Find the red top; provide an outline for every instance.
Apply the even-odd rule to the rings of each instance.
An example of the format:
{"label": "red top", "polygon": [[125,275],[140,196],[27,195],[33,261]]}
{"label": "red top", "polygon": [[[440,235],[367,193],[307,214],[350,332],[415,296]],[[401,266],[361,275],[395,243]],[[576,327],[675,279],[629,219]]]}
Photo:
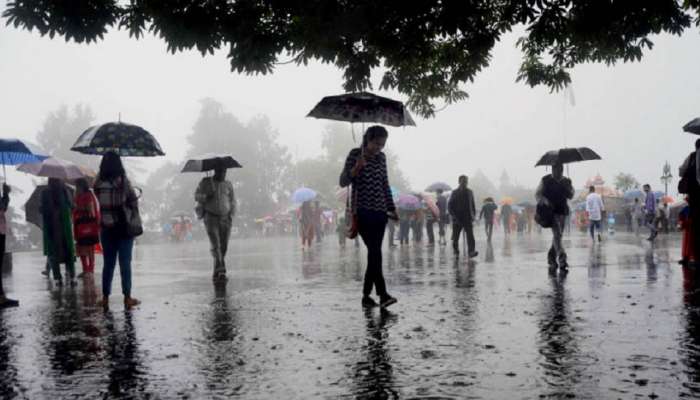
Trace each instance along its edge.
{"label": "red top", "polygon": [[[96,197],[91,191],[86,192],[76,195],[75,200],[75,207],[73,211],[73,221],[75,226],[77,220],[84,218],[90,219],[94,218],[94,222],[90,220],[90,224],[95,223],[99,228],[100,220],[100,212]],[[77,232],[75,232],[77,237]]]}

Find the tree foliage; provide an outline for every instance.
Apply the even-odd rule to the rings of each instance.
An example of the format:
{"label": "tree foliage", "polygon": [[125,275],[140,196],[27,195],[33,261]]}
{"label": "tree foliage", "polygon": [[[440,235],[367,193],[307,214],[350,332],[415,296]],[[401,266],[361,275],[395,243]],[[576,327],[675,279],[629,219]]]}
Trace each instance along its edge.
{"label": "tree foliage", "polygon": [[58,158],[74,162],[80,165],[89,166],[94,168],[98,165],[99,157],[84,155],[70,150],[70,149],[80,134],[93,124],[95,117],[93,112],[89,106],[80,104],[76,104],[71,110],[65,105],[60,106],[56,111],[49,113],[44,122],[42,129],[38,132],[36,137],[39,145],[52,156]]}
{"label": "tree foliage", "polygon": [[621,172],[614,177],[614,185],[616,189],[624,192],[625,191],[639,187],[639,183],[635,177],[631,174]]}
{"label": "tree foliage", "polygon": [[607,0],[440,0],[425,1],[323,0],[177,0],[167,1],[145,0],[83,0],[63,1],[41,0],[17,0],[9,2],[3,15],[9,25],[30,30],[37,29],[42,35],[61,36],[70,41],[90,43],[102,39],[110,27],[125,29],[136,39],[148,32],[163,39],[171,53],[195,48],[204,55],[226,48],[232,71],[250,74],[270,74],[278,64],[286,62],[305,64],[312,60],[334,64],[344,71],[344,90],[349,91],[372,89],[371,71],[382,70],[379,88],[396,90],[408,96],[408,105],[421,116],[433,116],[437,99],[449,104],[467,98],[462,85],[473,81],[479,72],[490,64],[494,44],[506,33],[522,25],[527,30],[517,43],[524,55],[517,79],[532,86],[545,85],[554,90],[562,89],[571,79],[568,70],[581,63],[600,62],[610,65],[620,61],[638,61],[653,45],[649,36],[663,32],[679,35],[693,23],[699,24],[700,0],[654,0],[619,1]]}

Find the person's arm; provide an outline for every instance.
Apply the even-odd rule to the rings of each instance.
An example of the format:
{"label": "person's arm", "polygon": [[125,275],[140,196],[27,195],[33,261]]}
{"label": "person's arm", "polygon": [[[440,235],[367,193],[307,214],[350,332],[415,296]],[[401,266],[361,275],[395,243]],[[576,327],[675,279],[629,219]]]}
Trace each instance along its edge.
{"label": "person's arm", "polygon": [[134,188],[128,179],[125,179],[126,197],[126,204],[134,208],[138,207],[138,197]]}
{"label": "person's arm", "polygon": [[535,198],[538,203],[543,203],[547,204],[549,203],[543,193],[544,188],[543,181],[540,181],[535,193]]}
{"label": "person's arm", "polygon": [[571,180],[569,178],[565,178],[565,184],[567,191],[567,197],[569,200],[573,198],[574,194],[574,188],[573,188]]}
{"label": "person's arm", "polygon": [[393,218],[397,217],[396,213],[396,209],[391,191],[390,185],[388,179],[388,172],[387,168],[385,155],[381,152],[381,165],[383,178],[382,181],[384,194],[388,212],[391,216]]}
{"label": "person's arm", "polygon": [[204,181],[205,183],[206,178],[204,178],[199,183],[195,193],[195,201],[201,204],[205,202],[208,199],[209,195],[206,191]]}
{"label": "person's arm", "polygon": [[340,187],[346,187],[350,185],[353,181],[359,171],[355,168],[358,163],[359,153],[358,149],[354,149],[349,152],[347,157],[342,171],[339,179],[339,183]]}
{"label": "person's arm", "polygon": [[481,209],[479,214],[478,219],[482,219],[484,215],[485,211],[485,209],[486,205],[483,205]]}
{"label": "person's arm", "polygon": [[453,192],[448,202],[448,213],[454,218],[456,214],[455,209],[455,200],[456,196],[454,192]]}
{"label": "person's arm", "polygon": [[469,208],[470,206],[470,211],[471,219],[474,220],[476,214],[474,197],[473,192],[470,192],[469,201],[470,201]]}
{"label": "person's arm", "polygon": [[232,183],[229,183],[230,189],[230,200],[229,198],[230,203],[230,207],[231,213],[230,211],[230,216],[231,220],[235,215],[236,211],[236,203],[235,194]]}
{"label": "person's arm", "polygon": [[5,183],[4,182],[2,187],[3,191],[2,196],[0,199],[0,211],[4,211],[8,210],[10,198],[9,200],[9,194],[11,190],[9,186]]}

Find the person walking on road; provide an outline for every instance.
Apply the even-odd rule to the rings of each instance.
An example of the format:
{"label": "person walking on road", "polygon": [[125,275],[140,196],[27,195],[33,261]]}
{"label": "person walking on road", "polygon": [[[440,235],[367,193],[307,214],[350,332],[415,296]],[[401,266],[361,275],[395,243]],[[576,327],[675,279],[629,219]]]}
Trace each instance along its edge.
{"label": "person walking on road", "polygon": [[44,253],[47,257],[49,265],[55,279],[60,286],[63,282],[60,270],[60,264],[65,264],[67,279],[71,285],[75,285],[75,247],[73,235],[72,218],[73,200],[71,194],[63,181],[55,178],[48,178],[48,188],[41,193],[41,204],[40,209],[43,220],[43,233]]}
{"label": "person walking on road", "polygon": [[76,244],[76,253],[80,258],[83,270],[81,275],[85,279],[93,279],[95,260],[95,248],[99,243],[99,234],[100,220],[99,205],[85,178],[81,178],[76,181],[76,187],[77,191],[75,201],[75,207],[73,211],[73,225]]}
{"label": "person walking on road", "polygon": [[113,276],[117,261],[119,261],[122,291],[124,298],[124,305],[127,309],[137,305],[141,302],[131,296],[132,280],[132,270],[131,265],[134,241],[134,237],[129,233],[129,224],[126,213],[127,208],[134,210],[138,208],[138,197],[127,176],[119,155],[114,152],[108,152],[103,156],[100,166],[97,179],[94,185],[94,191],[100,207],[101,223],[101,231],[100,235],[103,251],[102,287],[103,297],[101,304],[106,310],[109,306],[109,297],[111,293]]}
{"label": "person walking on road", "polygon": [[484,201],[479,215],[479,219],[484,221],[484,225],[485,231],[487,237],[487,241],[491,241],[493,231],[494,223],[494,215],[498,207],[494,201],[491,197],[487,197]]}
{"label": "person walking on road", "polygon": [[602,239],[601,231],[602,227],[602,215],[605,210],[601,196],[595,192],[595,187],[591,185],[589,188],[589,193],[586,198],[586,211],[588,215],[589,223],[589,231],[591,239],[595,241],[595,233],[597,229],[597,238],[600,243]]}
{"label": "person walking on road", "polygon": [[215,169],[213,177],[206,177],[201,180],[195,192],[195,200],[203,211],[203,219],[207,234],[210,240],[211,252],[214,259],[213,277],[214,281],[227,281],[225,259],[230,238],[233,219],[236,209],[234,189],[232,183],[226,179],[226,168],[219,166]]}
{"label": "person walking on road", "polygon": [[302,243],[302,249],[310,247],[313,240],[316,225],[314,222],[314,211],[311,205],[311,201],[304,201],[301,206],[299,213],[300,213],[299,217],[301,229]]}
{"label": "person walking on road", "polygon": [[650,229],[650,236],[646,239],[653,242],[658,235],[658,231],[656,227],[656,198],[649,184],[644,184],[643,189],[645,193],[644,209],[645,221],[646,226]]}
{"label": "person walking on road", "polygon": [[321,244],[323,237],[323,214],[319,200],[314,201],[313,217],[314,231],[316,238],[316,243]]}
{"label": "person walking on road", "polygon": [[399,241],[401,246],[409,244],[409,235],[412,217],[413,213],[409,211],[403,210],[400,211],[399,228]]}
{"label": "person walking on road", "polygon": [[430,209],[426,209],[425,212],[425,222],[426,232],[428,240],[428,246],[434,246],[435,242],[434,229],[435,217]]}
{"label": "person walking on road", "polygon": [[468,177],[462,174],[459,178],[459,187],[453,191],[449,201],[448,207],[452,220],[453,225],[452,236],[452,243],[455,256],[459,256],[459,237],[463,228],[467,236],[468,258],[477,257],[478,253],[475,249],[475,241],[473,231],[473,221],[476,217],[476,213],[474,199],[472,191],[467,187],[468,183]]}
{"label": "person walking on road", "polygon": [[634,202],[632,206],[632,210],[633,228],[635,235],[638,236],[640,232],[640,229],[643,224],[644,217],[643,206],[641,202],[640,204],[639,198],[635,197]]}
{"label": "person walking on road", "polygon": [[[382,151],[386,143],[388,136],[387,130],[380,126],[376,125],[368,128],[363,136],[361,148],[352,149],[347,157],[339,181],[340,187],[346,187],[352,184],[354,208],[356,214],[359,234],[368,249],[367,260],[367,267],[364,278],[362,303],[363,307],[371,307],[379,305],[384,308],[398,301],[388,293],[382,270],[382,244],[388,219],[398,219],[388,179],[386,157]],[[379,297],[379,304],[370,296],[373,288]]]}
{"label": "person walking on road", "polygon": [[695,256],[700,255],[700,163],[698,159],[700,156],[700,138],[695,143],[695,151],[689,154],[679,169],[679,175],[681,179],[678,185],[679,192],[687,194],[689,219],[689,237],[692,248],[691,253]]}
{"label": "person walking on road", "polygon": [[449,221],[449,213],[447,205],[447,199],[444,195],[443,189],[438,189],[437,192],[436,205],[438,209],[439,213],[438,220],[439,236],[438,243],[441,245],[445,245],[447,244],[445,228]]}
{"label": "person walking on road", "polygon": [[550,210],[552,214],[552,222],[551,226],[553,237],[552,244],[548,253],[548,262],[551,269],[559,267],[563,271],[568,271],[567,255],[562,243],[562,238],[566,223],[570,212],[568,204],[568,200],[572,199],[574,194],[574,190],[570,179],[563,176],[563,164],[558,163],[553,165],[551,174],[544,176],[541,180],[535,195],[538,204],[542,204]]}
{"label": "person walking on road", "polygon": [[510,204],[506,203],[501,206],[501,217],[505,235],[509,235],[511,232],[511,222],[512,208]]}
{"label": "person walking on road", "polygon": [[2,279],[2,268],[4,261],[6,238],[8,232],[8,228],[6,214],[9,204],[9,195],[11,191],[10,187],[5,183],[2,184],[2,195],[0,198],[0,308],[15,307],[19,306],[19,301],[6,297],[4,290]]}

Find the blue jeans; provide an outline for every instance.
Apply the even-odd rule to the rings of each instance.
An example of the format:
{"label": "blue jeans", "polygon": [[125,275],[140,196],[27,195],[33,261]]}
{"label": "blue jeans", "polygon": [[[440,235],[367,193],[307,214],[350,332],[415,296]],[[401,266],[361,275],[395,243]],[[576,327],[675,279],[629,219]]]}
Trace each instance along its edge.
{"label": "blue jeans", "polygon": [[589,230],[591,238],[594,239],[594,235],[596,229],[600,235],[601,231],[601,220],[590,220],[589,223]]}
{"label": "blue jeans", "polygon": [[105,297],[109,296],[111,293],[113,276],[116,265],[117,259],[119,260],[120,271],[122,287],[122,291],[125,297],[130,297],[131,293],[131,263],[134,238],[125,238],[103,229],[101,233],[101,242],[103,249],[103,257],[102,290]]}

